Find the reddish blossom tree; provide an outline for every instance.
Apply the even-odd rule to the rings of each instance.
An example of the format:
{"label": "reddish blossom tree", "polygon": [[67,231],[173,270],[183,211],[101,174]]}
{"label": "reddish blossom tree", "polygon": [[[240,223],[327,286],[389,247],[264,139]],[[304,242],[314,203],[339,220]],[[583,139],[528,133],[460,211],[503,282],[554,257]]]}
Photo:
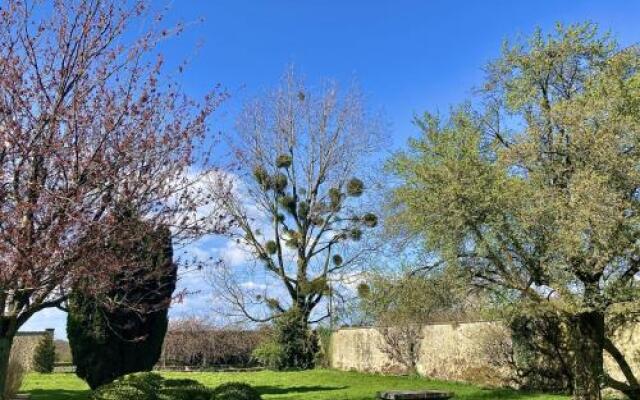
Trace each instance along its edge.
{"label": "reddish blossom tree", "polygon": [[161,17],[154,17],[151,29],[132,39],[132,25],[144,18],[151,19],[144,2],[122,2],[115,0],[71,0],[43,1],[5,0],[0,3],[0,395],[3,391],[10,347],[16,331],[39,310],[60,305],[65,299],[69,289],[80,281],[107,282],[125,266],[116,259],[91,253],[114,227],[114,211],[120,203],[134,206],[151,227],[170,227],[177,241],[202,232],[203,227],[195,211],[202,203],[192,178],[195,162],[206,162],[206,156],[195,147],[207,140],[206,120],[222,98],[214,89],[201,103],[191,100],[161,74],[162,61],[151,54],[164,37],[178,33],[180,29],[161,30]]}

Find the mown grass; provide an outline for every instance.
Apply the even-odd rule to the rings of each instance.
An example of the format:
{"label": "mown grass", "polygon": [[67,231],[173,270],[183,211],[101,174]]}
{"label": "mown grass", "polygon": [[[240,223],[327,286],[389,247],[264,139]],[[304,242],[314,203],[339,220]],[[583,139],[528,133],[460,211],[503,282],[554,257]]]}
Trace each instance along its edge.
{"label": "mown grass", "polygon": [[[236,372],[202,373],[197,372],[163,373],[165,377],[195,379],[207,386],[214,387],[224,382],[237,381],[246,382],[256,387],[265,400],[271,399],[306,400],[373,400],[377,391],[396,389],[426,389],[450,391],[455,393],[455,399],[466,400],[567,400],[566,396],[527,393],[509,390],[483,388],[476,386],[458,383],[430,380],[418,377],[397,377],[328,370],[315,370],[295,372],[274,372],[270,371],[252,372]],[[29,374],[26,379],[22,388],[23,392],[30,393],[33,400],[86,400],[89,392],[87,386],[73,374],[55,374],[49,375]]]}

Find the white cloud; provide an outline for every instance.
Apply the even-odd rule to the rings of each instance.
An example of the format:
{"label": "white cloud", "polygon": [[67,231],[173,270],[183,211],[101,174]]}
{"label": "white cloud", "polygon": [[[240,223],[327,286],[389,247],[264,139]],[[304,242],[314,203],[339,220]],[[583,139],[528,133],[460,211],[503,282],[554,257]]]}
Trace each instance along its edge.
{"label": "white cloud", "polygon": [[246,246],[243,245],[231,240],[229,240],[221,251],[221,255],[224,260],[231,266],[239,266],[244,264],[251,260],[251,254]]}
{"label": "white cloud", "polygon": [[253,281],[246,281],[248,282],[243,282],[240,286],[246,289],[251,290],[265,290],[267,287],[267,285],[263,283],[257,283]]}

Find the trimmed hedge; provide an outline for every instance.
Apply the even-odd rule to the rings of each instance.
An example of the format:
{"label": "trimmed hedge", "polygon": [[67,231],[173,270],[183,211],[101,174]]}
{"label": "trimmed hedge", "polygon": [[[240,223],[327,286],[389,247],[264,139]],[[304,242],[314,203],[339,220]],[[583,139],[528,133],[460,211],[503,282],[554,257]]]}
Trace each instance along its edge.
{"label": "trimmed hedge", "polygon": [[[76,368],[76,375],[87,382],[91,389],[95,389],[127,374],[152,370],[160,357],[164,339],[168,326],[168,306],[176,285],[177,267],[174,262],[170,231],[164,228],[152,230],[142,221],[123,212],[120,223],[104,249],[96,249],[131,265],[126,272],[112,277],[114,286],[109,293],[95,295],[79,286],[74,289],[68,301],[67,329],[71,351]],[[112,303],[120,305],[116,307],[105,306]]]}
{"label": "trimmed hedge", "polygon": [[156,373],[139,373],[125,376],[94,391],[89,400],[261,400],[259,393],[252,387],[244,383],[234,382],[224,384],[212,390],[194,380],[188,379],[165,379]]}
{"label": "trimmed hedge", "polygon": [[125,376],[101,387],[92,393],[89,400],[159,400],[158,396],[164,379],[160,375],[153,373],[139,373]]}

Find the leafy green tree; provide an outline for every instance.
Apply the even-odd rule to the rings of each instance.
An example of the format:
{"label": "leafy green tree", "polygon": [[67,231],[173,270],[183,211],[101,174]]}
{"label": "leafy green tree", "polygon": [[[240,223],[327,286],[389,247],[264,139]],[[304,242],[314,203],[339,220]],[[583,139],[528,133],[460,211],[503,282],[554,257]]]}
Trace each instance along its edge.
{"label": "leafy green tree", "polygon": [[[480,111],[467,106],[454,109],[447,120],[428,114],[415,121],[424,134],[410,142],[410,150],[395,156],[389,166],[402,182],[393,193],[393,206],[398,208],[394,221],[421,235],[428,249],[444,263],[470,271],[476,284],[492,289],[531,313],[552,313],[569,322],[574,399],[600,399],[603,385],[618,389],[634,400],[640,398],[640,386],[626,359],[610,339],[617,329],[640,316],[638,273],[640,269],[640,52],[637,47],[621,48],[608,36],[599,35],[595,26],[588,24],[565,27],[559,25],[554,34],[546,35],[539,31],[527,42],[505,45],[501,58],[489,65]],[[626,381],[615,380],[603,370],[603,351],[608,351],[623,372]]]}
{"label": "leafy green tree", "polygon": [[380,130],[373,117],[366,112],[360,95],[352,90],[341,96],[334,85],[327,85],[319,91],[308,90],[303,82],[289,70],[279,87],[262,97],[247,103],[238,120],[238,134],[233,146],[239,173],[226,183],[215,182],[211,187],[221,209],[233,217],[238,227],[228,235],[251,255],[260,271],[265,271],[268,281],[281,290],[276,295],[255,289],[235,280],[240,273],[223,262],[211,279],[216,291],[233,309],[226,310],[228,315],[259,322],[269,321],[293,309],[304,326],[331,317],[331,307],[320,307],[335,291],[342,279],[358,268],[360,261],[371,252],[372,246],[365,239],[366,234],[378,225],[378,219],[367,203],[368,159],[380,143]]}
{"label": "leafy green tree", "polygon": [[126,211],[121,217],[118,229],[111,234],[118,238],[107,242],[105,248],[99,250],[104,257],[115,256],[131,265],[130,271],[112,277],[114,289],[99,295],[87,295],[80,286],[71,294],[68,304],[67,330],[77,375],[86,381],[94,389],[126,374],[143,371],[150,371],[159,359],[168,325],[168,308],[176,285],[177,269],[172,259],[173,255],[170,233],[167,228],[149,232],[146,224]]}
{"label": "leafy green tree", "polygon": [[56,351],[55,345],[52,334],[46,333],[35,348],[33,359],[33,367],[36,372],[43,373],[52,373],[55,365]]}

